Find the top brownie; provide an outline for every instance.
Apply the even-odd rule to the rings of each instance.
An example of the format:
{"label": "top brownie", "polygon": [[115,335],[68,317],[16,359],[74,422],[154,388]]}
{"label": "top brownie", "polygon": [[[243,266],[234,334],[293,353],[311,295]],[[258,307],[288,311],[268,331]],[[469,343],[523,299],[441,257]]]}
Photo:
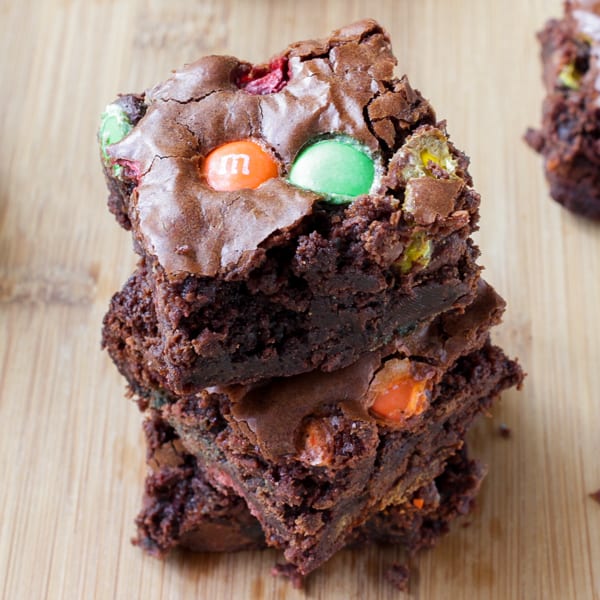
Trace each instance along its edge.
{"label": "top brownie", "polygon": [[142,256],[159,324],[157,353],[165,363],[164,386],[179,393],[219,384],[254,381],[263,377],[342,368],[420,322],[444,311],[466,305],[472,298],[479,270],[475,262],[478,252],[469,237],[476,225],[479,197],[471,186],[466,157],[449,142],[444,123],[438,123],[430,104],[402,78],[393,77],[395,61],[387,34],[376,22],[366,20],[336,31],[326,40],[294,43],[267,65],[257,67],[228,56],[209,56],[187,66],[145,94],[123,96],[107,107],[99,135],[110,194],[109,207],[123,226],[133,230],[135,250]]}

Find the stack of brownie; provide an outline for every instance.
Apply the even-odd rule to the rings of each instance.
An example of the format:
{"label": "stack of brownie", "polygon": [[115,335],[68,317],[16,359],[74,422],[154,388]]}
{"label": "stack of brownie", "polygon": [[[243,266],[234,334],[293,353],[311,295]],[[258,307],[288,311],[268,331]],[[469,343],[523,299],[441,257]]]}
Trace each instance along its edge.
{"label": "stack of brownie", "polygon": [[505,302],[479,277],[478,250],[470,237],[477,225],[479,200],[467,170],[468,159],[452,145],[429,103],[404,78],[393,77],[395,61],[386,31],[369,19],[336,31],[328,39],[295,43],[266,65],[254,66],[228,56],[209,56],[192,63],[144,94],[120,96],[104,113],[99,135],[111,210],[121,225],[132,231],[139,264],[131,278],[113,298],[104,322],[103,343],[144,412],[149,470],[136,541],[151,554],[163,555],[174,546],[223,551],[270,546],[283,549],[288,575],[305,576],[346,545],[374,541],[401,543],[411,549],[432,545],[454,517],[469,511],[484,469],[467,455],[464,438],[474,419],[489,407],[502,390],[521,383],[521,369],[489,341],[489,329],[500,321]]}
{"label": "stack of brownie", "polygon": [[544,100],[541,130],[527,130],[526,141],[544,157],[544,166],[552,197],[572,212],[600,221],[600,80],[600,3],[596,0],[569,0],[564,3],[565,10],[563,19],[550,19],[538,36],[542,47],[543,79],[547,94]]}

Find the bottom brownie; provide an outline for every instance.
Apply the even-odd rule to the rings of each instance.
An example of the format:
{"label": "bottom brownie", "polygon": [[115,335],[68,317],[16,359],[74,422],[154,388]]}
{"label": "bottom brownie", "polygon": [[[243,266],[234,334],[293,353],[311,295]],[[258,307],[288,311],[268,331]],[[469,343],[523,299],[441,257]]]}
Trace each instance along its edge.
{"label": "bottom brownie", "polygon": [[186,451],[175,431],[154,412],[144,423],[147,446],[147,461],[150,471],[146,479],[142,510],[136,519],[138,532],[134,542],[151,555],[163,557],[173,548],[180,546],[199,552],[228,552],[265,547],[263,532],[258,522],[250,513],[244,501],[229,490],[216,488],[208,482],[204,471],[195,457]]}
{"label": "bottom brownie", "polygon": [[[194,551],[217,552],[229,552],[266,547],[264,535],[258,521],[251,514],[244,501],[230,490],[210,483],[206,474],[196,457],[186,451],[174,430],[155,413],[147,419],[144,425],[148,446],[148,463],[152,472],[147,476],[142,510],[136,520],[138,531],[134,542],[152,555],[163,557],[174,547],[183,547]],[[464,449],[449,460],[443,473],[430,483],[420,488],[406,502],[388,507],[374,516],[354,532],[348,543],[356,545],[373,542],[398,544],[413,552],[423,548],[433,546],[439,537],[447,532],[452,521],[470,511],[485,471],[479,462],[468,458]]]}

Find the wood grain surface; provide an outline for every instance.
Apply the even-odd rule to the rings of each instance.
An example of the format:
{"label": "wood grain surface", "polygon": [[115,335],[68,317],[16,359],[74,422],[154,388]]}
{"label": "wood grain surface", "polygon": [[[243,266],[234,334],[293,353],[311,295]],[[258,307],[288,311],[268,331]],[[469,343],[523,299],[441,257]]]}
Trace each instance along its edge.
{"label": "wood grain surface", "polygon": [[[472,157],[472,172],[482,196],[480,242],[485,275],[508,301],[508,311],[494,338],[512,355],[518,355],[529,374],[523,391],[506,393],[490,418],[478,424],[471,437],[473,452],[490,466],[478,507],[466,528],[458,526],[433,550],[413,559],[412,597],[427,599],[600,599],[600,505],[588,496],[600,486],[600,227],[575,218],[549,200],[539,160],[520,140],[526,126],[538,123],[542,93],[535,32],[548,17],[560,14],[560,0],[194,0],[0,0],[0,391],[0,592],[5,599],[163,598],[240,599],[383,599],[404,597],[381,578],[390,562],[406,560],[397,548],[342,552],[311,578],[304,593],[269,575],[276,552],[206,555],[176,554],[164,563],[147,557],[129,543],[142,491],[144,452],[139,412],[124,396],[124,384],[99,344],[100,323],[110,298],[132,271],[135,262],[129,235],[118,228],[107,209],[95,138],[100,111],[119,91],[139,91],[165,78],[170,70],[206,53],[228,53],[259,63],[297,39],[325,36],[332,28],[371,15],[388,27],[399,60],[398,73],[406,72],[448,122],[454,142]],[[503,422],[513,431],[508,440],[497,433]]]}

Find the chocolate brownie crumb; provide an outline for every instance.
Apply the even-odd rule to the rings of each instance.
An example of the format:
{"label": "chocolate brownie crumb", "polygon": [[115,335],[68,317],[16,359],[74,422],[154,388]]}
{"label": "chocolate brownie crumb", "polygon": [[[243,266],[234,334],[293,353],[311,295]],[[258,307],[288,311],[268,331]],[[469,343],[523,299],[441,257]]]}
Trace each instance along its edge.
{"label": "chocolate brownie crumb", "polygon": [[598,490],[590,494],[590,497],[600,504],[600,489],[598,489]]}
{"label": "chocolate brownie crumb", "polygon": [[498,432],[501,437],[506,439],[510,439],[512,436],[512,430],[505,423],[501,423],[498,427]]}
{"label": "chocolate brownie crumb", "polygon": [[386,579],[398,590],[404,592],[408,592],[409,590],[410,568],[405,564],[393,563],[387,570],[385,574]]}
{"label": "chocolate brownie crumb", "polygon": [[300,574],[296,566],[291,564],[283,564],[277,563],[273,568],[271,572],[273,576],[279,576],[287,578],[295,589],[302,589],[304,582],[304,576]]}

